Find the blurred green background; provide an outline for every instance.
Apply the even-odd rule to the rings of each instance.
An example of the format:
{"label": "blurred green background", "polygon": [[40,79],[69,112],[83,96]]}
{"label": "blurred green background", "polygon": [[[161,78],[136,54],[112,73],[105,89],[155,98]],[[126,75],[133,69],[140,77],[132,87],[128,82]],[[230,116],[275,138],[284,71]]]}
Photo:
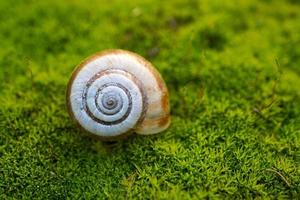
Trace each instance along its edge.
{"label": "blurred green background", "polygon": [[[255,198],[300,198],[300,2],[296,0],[235,0],[229,1],[207,0],[192,1],[176,0],[169,1],[69,0],[64,1],[56,0],[39,1],[29,0],[0,0],[0,199],[137,199],[144,199]],[[72,71],[81,60],[94,53],[109,48],[121,48],[136,52],[150,60],[162,74],[170,91],[172,123],[169,129],[163,133],[151,137],[133,136],[113,144],[103,143],[84,136],[70,119],[66,111],[65,98],[66,85]]]}

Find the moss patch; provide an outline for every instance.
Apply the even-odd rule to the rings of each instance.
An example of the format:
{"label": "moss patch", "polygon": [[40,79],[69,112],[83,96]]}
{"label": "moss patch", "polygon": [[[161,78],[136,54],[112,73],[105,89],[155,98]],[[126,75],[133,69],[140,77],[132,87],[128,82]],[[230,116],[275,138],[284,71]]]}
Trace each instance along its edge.
{"label": "moss patch", "polygon": [[[46,1],[25,0],[21,1],[0,1],[0,176],[0,198],[50,199],[81,198],[87,199],[104,198],[112,199],[135,198],[165,199],[234,198],[262,198],[269,197],[296,198],[300,196],[300,34],[300,5],[297,0],[281,1],[228,1],[221,3],[215,0],[187,1],[135,1],[125,2],[117,0],[107,1],[88,0]],[[165,80],[170,91],[172,126],[163,133],[149,137],[133,136],[113,144],[103,143],[84,136],[70,119],[66,111],[65,98],[66,84],[73,69],[84,58],[96,52],[108,48],[122,48],[136,52],[147,58],[158,68]]]}

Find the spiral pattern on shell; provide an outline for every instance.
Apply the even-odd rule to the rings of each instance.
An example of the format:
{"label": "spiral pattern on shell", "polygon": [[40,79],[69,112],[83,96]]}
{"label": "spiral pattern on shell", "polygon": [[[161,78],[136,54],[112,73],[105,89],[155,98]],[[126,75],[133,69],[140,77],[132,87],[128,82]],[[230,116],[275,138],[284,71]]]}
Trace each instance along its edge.
{"label": "spiral pattern on shell", "polygon": [[[130,52],[119,50],[113,50],[99,53],[80,64],[73,74],[68,87],[67,98],[70,114],[84,130],[104,138],[116,137],[129,132],[136,131],[142,134],[149,134],[158,132],[168,126],[169,120],[169,108],[159,109],[158,105],[152,103],[160,102],[166,90],[163,83],[158,83],[160,76],[147,62],[140,57]],[[149,94],[152,97],[148,98]],[[151,119],[158,120],[157,122]],[[161,118],[163,112],[163,117]]]}
{"label": "spiral pattern on shell", "polygon": [[126,71],[113,69],[107,70],[98,73],[89,79],[82,95],[82,107],[86,113],[93,121],[89,122],[97,122],[98,126],[86,127],[89,131],[101,131],[110,136],[114,136],[122,132],[126,132],[132,128],[133,128],[144,112],[146,103],[147,105],[146,97],[143,93],[142,85],[136,77]]}

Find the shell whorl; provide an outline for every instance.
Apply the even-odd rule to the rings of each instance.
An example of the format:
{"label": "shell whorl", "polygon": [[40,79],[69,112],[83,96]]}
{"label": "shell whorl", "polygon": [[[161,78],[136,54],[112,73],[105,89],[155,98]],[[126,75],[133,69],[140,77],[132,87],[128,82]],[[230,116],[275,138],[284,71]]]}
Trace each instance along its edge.
{"label": "shell whorl", "polygon": [[[96,73],[87,83],[82,94],[82,104],[80,109],[85,111],[86,116],[81,112],[83,121],[88,116],[91,120],[83,125],[86,129],[92,132],[101,132],[103,136],[115,136],[124,132],[126,132],[133,128],[145,111],[147,103],[146,97],[143,93],[142,84],[132,75],[126,71],[113,69],[109,69],[104,71]],[[93,125],[98,122],[97,126]]]}
{"label": "shell whorl", "polygon": [[[159,132],[167,127],[169,123],[169,110],[167,90],[159,74],[151,65],[151,64],[138,55],[122,50],[112,50],[99,53],[89,58],[78,66],[74,72],[68,85],[67,100],[69,111],[71,115],[75,120],[84,130],[104,138],[117,137],[126,133],[134,131],[141,134],[150,134]],[[166,101],[165,105],[159,106],[157,105]]]}

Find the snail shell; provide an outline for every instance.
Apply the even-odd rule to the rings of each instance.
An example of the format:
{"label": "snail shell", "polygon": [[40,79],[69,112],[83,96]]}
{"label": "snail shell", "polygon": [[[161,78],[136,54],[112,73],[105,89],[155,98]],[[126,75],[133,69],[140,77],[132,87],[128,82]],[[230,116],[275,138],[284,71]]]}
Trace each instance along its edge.
{"label": "snail shell", "polygon": [[134,53],[122,50],[107,50],[95,54],[84,61],[75,69],[68,84],[67,93],[67,103],[69,112],[71,116],[84,130],[97,136],[101,139],[108,140],[113,140],[132,132],[135,132],[142,135],[146,135],[158,133],[166,129],[170,123],[170,115],[168,91],[166,86],[158,71],[146,60],[142,57]]}

